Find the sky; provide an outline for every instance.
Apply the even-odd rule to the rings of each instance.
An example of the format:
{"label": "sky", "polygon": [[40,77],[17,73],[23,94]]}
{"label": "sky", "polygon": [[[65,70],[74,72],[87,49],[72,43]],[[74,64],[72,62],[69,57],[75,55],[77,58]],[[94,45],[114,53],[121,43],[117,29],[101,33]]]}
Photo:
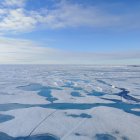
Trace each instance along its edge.
{"label": "sky", "polygon": [[85,64],[108,65],[133,65],[140,64],[140,0],[0,0],[0,64]]}

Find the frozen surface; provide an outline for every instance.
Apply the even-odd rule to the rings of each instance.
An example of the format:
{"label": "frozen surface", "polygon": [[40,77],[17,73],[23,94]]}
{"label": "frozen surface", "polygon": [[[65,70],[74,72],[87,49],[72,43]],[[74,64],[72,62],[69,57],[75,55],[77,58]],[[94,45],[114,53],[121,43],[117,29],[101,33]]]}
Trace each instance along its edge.
{"label": "frozen surface", "polygon": [[53,65],[0,65],[0,140],[77,140],[139,140],[140,134],[140,66],[87,66]]}

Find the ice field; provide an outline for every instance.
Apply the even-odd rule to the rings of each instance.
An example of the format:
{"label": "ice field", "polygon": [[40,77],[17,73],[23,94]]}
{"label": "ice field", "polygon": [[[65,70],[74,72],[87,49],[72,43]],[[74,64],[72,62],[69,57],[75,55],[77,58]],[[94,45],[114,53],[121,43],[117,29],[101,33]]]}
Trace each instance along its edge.
{"label": "ice field", "polygon": [[58,65],[0,65],[0,140],[140,140],[140,66],[92,66],[84,65],[86,66]]}

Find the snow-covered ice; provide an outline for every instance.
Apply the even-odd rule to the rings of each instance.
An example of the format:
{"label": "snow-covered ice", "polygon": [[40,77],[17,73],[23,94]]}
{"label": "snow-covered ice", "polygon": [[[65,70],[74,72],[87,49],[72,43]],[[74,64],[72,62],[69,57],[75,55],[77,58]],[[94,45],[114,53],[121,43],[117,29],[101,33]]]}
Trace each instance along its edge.
{"label": "snow-covered ice", "polygon": [[77,65],[79,66],[71,65],[0,65],[0,140],[77,140],[140,140],[140,66],[105,66]]}

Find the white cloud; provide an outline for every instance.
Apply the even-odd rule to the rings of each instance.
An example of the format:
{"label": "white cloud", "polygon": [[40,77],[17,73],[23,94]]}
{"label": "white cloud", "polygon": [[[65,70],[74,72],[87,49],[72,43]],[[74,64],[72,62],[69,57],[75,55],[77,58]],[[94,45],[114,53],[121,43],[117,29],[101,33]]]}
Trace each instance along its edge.
{"label": "white cloud", "polygon": [[36,18],[36,17],[38,14],[37,12],[31,11],[26,10],[24,7],[26,4],[26,0],[3,0],[5,1],[1,2],[0,3],[2,6],[0,8],[0,30],[1,34],[6,34],[8,32],[18,33],[23,32],[28,32],[34,29],[39,22]]}
{"label": "white cloud", "polygon": [[35,24],[36,26],[37,20],[36,21],[35,17],[32,16],[27,13],[26,12],[25,10],[21,8],[18,8],[16,9],[7,10],[7,12],[5,9],[2,11],[0,11],[4,13],[4,14],[6,13],[6,16],[3,16],[2,21],[0,23],[0,31],[5,32],[9,31],[16,32],[23,32],[33,30],[31,29],[35,28]]}
{"label": "white cloud", "polygon": [[53,29],[57,28],[76,27],[80,27],[85,26],[97,28],[105,27],[109,27],[130,28],[138,28],[139,26],[140,21],[138,20],[139,14],[136,14],[132,13],[132,17],[129,13],[127,14],[122,14],[120,15],[114,14],[106,10],[103,10],[103,8],[95,6],[85,6],[78,4],[74,4],[67,1],[60,1],[62,2],[55,4],[54,2],[55,8],[53,9],[47,9],[47,7],[40,10],[28,10],[25,8],[26,2],[25,0],[5,0],[2,4],[6,6],[2,8],[0,8],[0,32],[4,34],[8,32],[25,32],[32,31],[32,30],[40,28],[40,26],[42,26],[46,28],[53,28]]}
{"label": "white cloud", "polygon": [[9,6],[7,7],[12,6],[23,7],[25,4],[25,0],[6,0],[3,2],[1,3],[5,6]]}

